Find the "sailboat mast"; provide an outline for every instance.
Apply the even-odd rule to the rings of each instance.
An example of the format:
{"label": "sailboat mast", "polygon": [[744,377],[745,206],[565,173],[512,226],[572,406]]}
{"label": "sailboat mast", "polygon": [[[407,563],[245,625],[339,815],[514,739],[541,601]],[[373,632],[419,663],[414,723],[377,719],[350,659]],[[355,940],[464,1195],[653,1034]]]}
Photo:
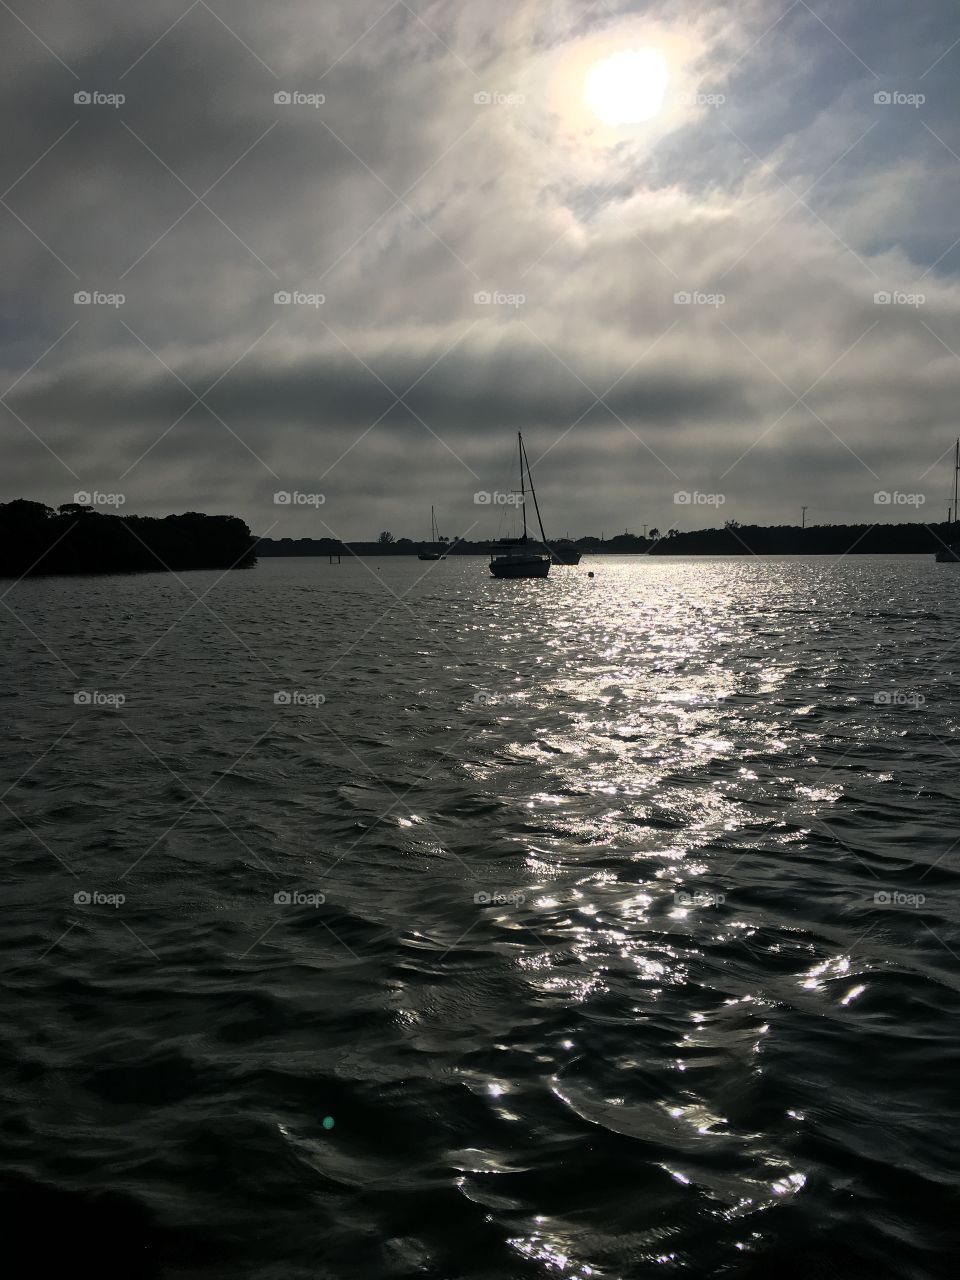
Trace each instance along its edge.
{"label": "sailboat mast", "polygon": [[953,516],[955,523],[958,518],[958,482],[960,482],[960,438],[956,441],[955,464],[955,474],[954,497]]}
{"label": "sailboat mast", "polygon": [[523,522],[523,541],[526,542],[527,538],[527,529],[525,499],[524,470],[524,456],[522,436],[518,431],[518,452],[520,468],[521,507]]}

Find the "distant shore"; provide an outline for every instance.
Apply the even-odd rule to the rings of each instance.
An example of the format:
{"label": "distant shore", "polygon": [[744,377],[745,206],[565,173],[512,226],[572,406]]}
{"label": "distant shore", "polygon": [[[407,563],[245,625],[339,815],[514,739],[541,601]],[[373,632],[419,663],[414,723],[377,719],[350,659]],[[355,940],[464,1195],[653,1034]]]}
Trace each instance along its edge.
{"label": "distant shore", "polygon": [[[792,526],[750,526],[731,523],[723,527],[688,531],[672,531],[657,539],[622,533],[610,539],[586,537],[570,541],[582,555],[753,555],[768,556],[868,554],[932,554],[960,540],[960,524],[943,522],[929,525],[920,523]],[[438,549],[435,544],[409,540],[340,542],[334,539],[259,538],[255,544],[256,555],[266,557],[321,556],[413,556]],[[459,541],[439,545],[445,556],[489,555],[490,541]]]}
{"label": "distant shore", "polygon": [[[110,514],[73,501],[54,509],[39,502],[18,499],[0,505],[0,577],[246,568],[255,564],[258,557],[349,557],[416,556],[439,549],[446,557],[487,556],[492,542],[451,539],[432,544],[383,534],[377,540],[341,542],[333,538],[256,538],[240,517],[190,512],[162,517]],[[584,556],[625,555],[678,556],[931,555],[960,541],[960,523],[920,523],[790,526],[741,525],[731,520],[722,527],[686,531],[670,530],[662,536],[655,528],[648,537],[626,533],[609,538],[558,539],[552,546],[574,548]]]}

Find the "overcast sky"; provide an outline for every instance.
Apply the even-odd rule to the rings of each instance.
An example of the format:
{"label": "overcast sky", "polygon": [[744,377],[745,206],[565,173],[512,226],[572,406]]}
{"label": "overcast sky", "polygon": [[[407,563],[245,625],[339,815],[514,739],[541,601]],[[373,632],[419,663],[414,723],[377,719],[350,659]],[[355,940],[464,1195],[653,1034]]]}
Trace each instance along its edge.
{"label": "overcast sky", "polygon": [[[516,430],[524,431],[549,534],[703,526],[733,517],[744,522],[818,522],[917,518],[943,520],[952,483],[950,449],[960,427],[960,12],[954,0],[756,0],[651,4],[354,0],[349,4],[238,0],[13,0],[0,6],[4,131],[0,215],[4,261],[1,335],[3,460],[0,500],[24,496],[59,504],[79,492],[124,495],[126,512],[231,511],[272,535],[426,536],[433,502],[444,534],[496,535],[505,508],[475,503],[473,494],[511,489]],[[657,49],[669,74],[660,111],[646,122],[605,123],[583,97],[588,75],[617,53]],[[601,73],[599,82],[629,114],[638,101]],[[275,492],[325,495],[323,506],[274,502]]]}

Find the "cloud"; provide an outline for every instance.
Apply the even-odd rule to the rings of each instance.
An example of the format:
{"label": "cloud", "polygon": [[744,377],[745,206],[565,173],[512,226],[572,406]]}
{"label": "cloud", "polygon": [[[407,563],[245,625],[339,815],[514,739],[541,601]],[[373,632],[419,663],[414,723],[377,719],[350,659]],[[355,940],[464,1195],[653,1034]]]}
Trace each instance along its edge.
{"label": "cloud", "polygon": [[[827,26],[806,7],[742,6],[734,19],[699,3],[584,13],[579,7],[370,5],[331,14],[301,3],[222,12],[214,0],[187,13],[173,5],[140,14],[116,3],[50,8],[37,32],[68,66],[7,15],[12,71],[1,84],[7,119],[17,118],[0,231],[6,261],[0,352],[10,412],[2,413],[8,490],[61,502],[77,485],[127,493],[137,510],[233,509],[260,529],[275,519],[274,480],[308,474],[332,493],[325,515],[346,536],[420,527],[418,512],[446,497],[447,524],[469,525],[477,479],[508,473],[515,430],[524,430],[551,504],[575,534],[609,524],[678,523],[671,498],[679,483],[728,492],[725,514],[751,520],[791,518],[790,504],[809,503],[813,518],[870,517],[875,488],[914,485],[953,436],[960,308],[951,220],[960,165],[952,53],[933,65],[960,32],[950,7],[932,4],[922,25],[894,5],[881,23],[861,5],[834,8]],[[675,77],[664,116],[648,128],[606,131],[583,115],[578,76],[597,51],[650,41],[665,49]],[[886,85],[926,97],[922,107],[873,102]],[[122,105],[73,103],[78,88],[125,95]],[[276,532],[304,533],[311,512],[286,511]],[[77,291],[123,294],[123,304],[74,304]],[[323,104],[273,102],[278,91],[325,96]],[[277,292],[315,299],[277,305]],[[930,501],[948,478],[934,471]]]}

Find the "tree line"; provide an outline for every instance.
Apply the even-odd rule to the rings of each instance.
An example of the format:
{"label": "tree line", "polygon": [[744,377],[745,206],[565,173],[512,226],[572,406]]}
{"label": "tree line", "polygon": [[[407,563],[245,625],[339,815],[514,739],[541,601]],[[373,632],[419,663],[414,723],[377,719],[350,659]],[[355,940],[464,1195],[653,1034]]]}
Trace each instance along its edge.
{"label": "tree line", "polygon": [[69,502],[55,509],[36,501],[17,499],[0,505],[0,576],[11,576],[243,568],[256,563],[255,541],[247,525],[237,517],[190,512],[162,517],[108,514],[81,503]]}

